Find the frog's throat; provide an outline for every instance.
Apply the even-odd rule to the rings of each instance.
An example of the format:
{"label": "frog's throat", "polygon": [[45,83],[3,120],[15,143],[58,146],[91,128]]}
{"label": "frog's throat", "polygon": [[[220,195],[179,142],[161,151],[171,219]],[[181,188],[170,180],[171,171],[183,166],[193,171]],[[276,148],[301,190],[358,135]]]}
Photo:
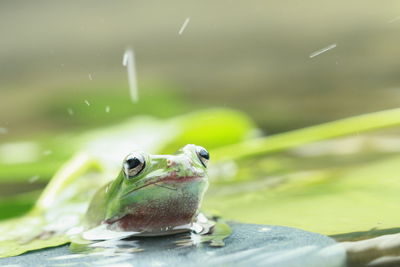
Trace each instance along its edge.
{"label": "frog's throat", "polygon": [[[171,184],[177,184],[187,182],[192,182],[199,181],[206,178],[204,174],[200,174],[189,176],[179,176],[174,173],[173,174],[166,176],[162,177],[158,177],[147,182],[142,185],[140,185],[132,190],[125,193],[122,197],[122,198],[127,196],[132,193],[148,186],[152,185],[156,185],[160,183]],[[165,187],[168,188],[168,186]]]}

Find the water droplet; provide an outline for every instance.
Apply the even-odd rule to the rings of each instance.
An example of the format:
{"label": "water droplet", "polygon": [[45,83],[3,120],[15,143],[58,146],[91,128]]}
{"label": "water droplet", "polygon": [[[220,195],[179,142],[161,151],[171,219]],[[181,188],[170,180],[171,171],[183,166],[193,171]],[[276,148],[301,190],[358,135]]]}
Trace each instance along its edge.
{"label": "water droplet", "polygon": [[43,150],[43,155],[47,156],[52,154],[54,152],[51,150],[45,150],[44,152]]}
{"label": "water droplet", "polygon": [[40,177],[39,175],[34,175],[36,176],[31,176],[33,177],[29,178],[28,182],[31,183],[33,183],[37,181]]}
{"label": "water droplet", "polygon": [[186,18],[179,31],[178,34],[181,35],[187,26],[190,20],[190,17]]}
{"label": "water droplet", "polygon": [[335,43],[333,44],[332,44],[328,46],[316,51],[312,53],[311,53],[309,57],[311,58],[315,57],[332,49],[336,48],[337,44]]}
{"label": "water droplet", "polygon": [[393,23],[399,20],[400,20],[400,16],[398,16],[388,21],[388,23]]}
{"label": "water droplet", "polygon": [[138,101],[138,90],[136,74],[135,62],[134,57],[134,53],[132,49],[127,49],[124,54],[123,57],[123,63],[122,61],[123,66],[127,67],[128,79],[130,90],[131,98],[134,103]]}

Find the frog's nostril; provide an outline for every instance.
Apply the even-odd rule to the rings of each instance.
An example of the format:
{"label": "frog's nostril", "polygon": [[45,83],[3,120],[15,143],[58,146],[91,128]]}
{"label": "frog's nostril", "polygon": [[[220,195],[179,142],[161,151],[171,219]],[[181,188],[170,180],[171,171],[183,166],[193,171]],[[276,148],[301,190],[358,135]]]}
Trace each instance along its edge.
{"label": "frog's nostril", "polygon": [[169,159],[167,161],[167,167],[171,167],[175,165],[175,162]]}

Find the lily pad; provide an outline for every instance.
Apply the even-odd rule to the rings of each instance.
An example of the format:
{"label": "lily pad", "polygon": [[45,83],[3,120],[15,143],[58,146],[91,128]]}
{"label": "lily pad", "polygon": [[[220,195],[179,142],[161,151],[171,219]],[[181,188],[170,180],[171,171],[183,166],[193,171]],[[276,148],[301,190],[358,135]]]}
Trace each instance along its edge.
{"label": "lily pad", "polygon": [[117,244],[112,252],[107,250],[88,254],[71,254],[67,246],[45,249],[10,258],[0,259],[1,266],[79,266],[89,265],[102,266],[109,266],[113,264],[117,266],[191,266],[290,266],[323,266],[332,267],[345,266],[346,258],[344,249],[332,239],[322,235],[293,228],[278,226],[231,223],[233,234],[226,241],[226,247],[213,247],[206,244],[195,244],[183,246],[179,246],[188,235],[179,235],[159,237],[138,238],[131,241],[132,246],[128,248]]}

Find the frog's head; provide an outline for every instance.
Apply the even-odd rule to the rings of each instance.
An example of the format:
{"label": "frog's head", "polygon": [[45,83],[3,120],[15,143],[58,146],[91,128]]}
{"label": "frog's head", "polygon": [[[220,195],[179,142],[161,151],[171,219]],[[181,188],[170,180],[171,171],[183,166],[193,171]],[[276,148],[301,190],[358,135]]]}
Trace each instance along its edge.
{"label": "frog's head", "polygon": [[209,157],[207,150],[199,146],[189,144],[173,155],[151,155],[140,151],[130,153],[124,160],[120,176],[109,186],[110,194],[113,195],[107,205],[106,218],[105,222],[109,224],[112,230],[135,231],[157,234],[170,231],[175,227],[191,223],[198,212],[204,194],[208,186],[208,179],[206,170]]}

